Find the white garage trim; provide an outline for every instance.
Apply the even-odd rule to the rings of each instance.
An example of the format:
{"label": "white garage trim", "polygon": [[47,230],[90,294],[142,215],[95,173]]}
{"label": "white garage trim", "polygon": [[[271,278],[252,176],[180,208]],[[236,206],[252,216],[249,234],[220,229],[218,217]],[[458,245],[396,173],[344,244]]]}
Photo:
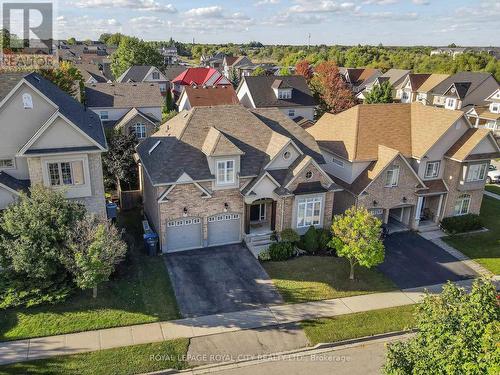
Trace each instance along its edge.
{"label": "white garage trim", "polygon": [[166,227],[165,249],[164,252],[172,252],[189,250],[203,247],[203,232],[202,219],[197,217],[187,217],[168,221]]}
{"label": "white garage trim", "polygon": [[207,231],[208,233],[207,238],[208,246],[214,246],[232,244],[241,242],[241,234],[242,228],[241,219],[242,215],[238,213],[220,213],[207,218]]}

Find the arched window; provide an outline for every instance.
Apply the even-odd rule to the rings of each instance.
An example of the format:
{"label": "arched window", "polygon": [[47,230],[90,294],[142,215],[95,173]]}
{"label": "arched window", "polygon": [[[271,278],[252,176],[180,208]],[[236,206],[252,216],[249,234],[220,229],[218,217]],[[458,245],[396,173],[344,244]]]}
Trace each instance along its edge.
{"label": "arched window", "polygon": [[469,194],[462,194],[457,198],[454,209],[454,214],[457,215],[455,216],[468,214],[469,212],[471,197]]}
{"label": "arched window", "polygon": [[134,133],[137,139],[142,139],[146,138],[146,128],[144,124],[142,123],[135,123],[131,128],[131,132]]}
{"label": "arched window", "polygon": [[25,93],[22,95],[23,105],[24,109],[32,109],[33,107],[33,102],[31,94]]}

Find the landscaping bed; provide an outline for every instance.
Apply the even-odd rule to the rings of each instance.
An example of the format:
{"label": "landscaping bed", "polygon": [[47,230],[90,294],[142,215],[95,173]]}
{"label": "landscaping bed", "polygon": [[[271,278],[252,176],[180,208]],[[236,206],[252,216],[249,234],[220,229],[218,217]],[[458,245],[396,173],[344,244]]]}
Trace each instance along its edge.
{"label": "landscaping bed", "polygon": [[62,303],[53,305],[46,305],[30,308],[16,308],[4,310],[0,310],[0,341],[14,340],[32,337],[38,337],[151,322],[175,319],[180,317],[168,275],[162,260],[156,257],[147,257],[144,253],[142,238],[141,219],[139,209],[123,213],[119,218],[119,226],[126,228],[127,234],[133,238],[127,261],[121,266],[112,280],[101,285],[96,300],[92,296],[92,291],[79,291]]}

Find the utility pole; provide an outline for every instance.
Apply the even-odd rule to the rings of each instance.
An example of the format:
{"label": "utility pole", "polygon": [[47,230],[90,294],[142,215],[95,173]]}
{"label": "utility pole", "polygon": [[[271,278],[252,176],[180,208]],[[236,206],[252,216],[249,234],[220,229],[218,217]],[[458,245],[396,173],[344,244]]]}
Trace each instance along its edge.
{"label": "utility pole", "polygon": [[307,49],[309,49],[310,48],[311,34],[312,33],[308,33],[308,42]]}

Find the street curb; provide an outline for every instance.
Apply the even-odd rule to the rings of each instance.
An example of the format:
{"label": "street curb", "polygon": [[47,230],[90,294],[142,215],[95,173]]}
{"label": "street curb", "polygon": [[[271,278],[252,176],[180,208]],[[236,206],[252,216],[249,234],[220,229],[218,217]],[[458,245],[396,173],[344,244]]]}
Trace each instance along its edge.
{"label": "street curb", "polygon": [[290,351],[261,355],[266,358],[226,362],[215,364],[205,365],[184,370],[167,369],[154,372],[144,373],[140,375],[160,375],[183,374],[204,374],[218,371],[244,367],[272,361],[281,356],[292,356],[296,353],[299,357],[331,350],[333,347],[337,350],[346,349],[362,345],[368,343],[373,343],[391,338],[408,336],[416,332],[416,329],[391,332],[358,338],[328,343],[320,343],[310,347],[306,347]]}

